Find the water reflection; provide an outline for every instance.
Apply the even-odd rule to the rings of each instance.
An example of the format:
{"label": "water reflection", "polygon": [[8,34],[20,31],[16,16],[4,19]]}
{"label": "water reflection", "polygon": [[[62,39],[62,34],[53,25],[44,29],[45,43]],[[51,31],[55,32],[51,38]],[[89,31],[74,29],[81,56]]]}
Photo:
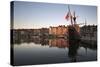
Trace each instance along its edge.
{"label": "water reflection", "polygon": [[71,60],[72,62],[76,62],[77,60],[77,51],[79,47],[79,42],[73,41],[69,42],[70,45],[69,46],[68,56]]}
{"label": "water reflection", "polygon": [[[17,54],[15,56],[15,65],[32,64],[37,64],[52,63],[56,63],[61,62],[59,63],[64,62],[62,63],[66,62],[70,62],[85,61],[92,61],[97,60],[97,50],[96,52],[97,48],[97,45],[85,44],[80,43],[82,42],[73,41],[75,40],[71,41],[67,40],[68,39],[60,38],[46,38],[35,36],[33,36],[27,39],[28,38],[20,38],[14,39],[13,44],[12,42],[12,46],[14,43],[15,48],[14,50],[15,52],[13,53]],[[27,60],[23,62],[23,61],[21,63],[21,59],[23,60],[22,57],[23,59],[23,55],[25,55],[24,58],[25,56],[24,60]],[[39,61],[40,59],[43,60],[45,61]],[[32,44],[31,47],[30,46],[29,48],[30,44]],[[23,46],[23,47],[21,46],[22,44]],[[86,49],[86,53],[85,51]],[[26,45],[28,46],[25,46]],[[32,59],[34,60],[31,60]]]}
{"label": "water reflection", "polygon": [[[38,36],[32,36],[32,37],[27,39],[27,38],[17,38],[17,39],[13,39],[13,43],[12,44],[17,44],[17,45],[21,45],[22,43],[32,43],[32,42],[35,43],[37,45],[37,44],[41,44],[41,46],[45,46],[45,45],[48,45],[50,47],[66,48],[66,47],[72,47],[73,46],[73,47],[78,47],[78,46],[81,46],[85,48],[90,48],[90,49],[93,49],[96,50],[97,49],[97,45],[96,44],[80,44],[81,43],[81,41],[79,42],[73,40],[73,41],[69,41],[69,40],[63,38],[52,38],[52,39],[49,39],[49,38],[42,38],[42,37],[38,37]],[[74,44],[74,45],[73,45]],[[80,44],[80,45],[79,44]]]}
{"label": "water reflection", "polygon": [[62,38],[57,38],[59,39],[49,39],[49,46],[52,47],[64,48],[68,47],[69,44],[67,40]]}

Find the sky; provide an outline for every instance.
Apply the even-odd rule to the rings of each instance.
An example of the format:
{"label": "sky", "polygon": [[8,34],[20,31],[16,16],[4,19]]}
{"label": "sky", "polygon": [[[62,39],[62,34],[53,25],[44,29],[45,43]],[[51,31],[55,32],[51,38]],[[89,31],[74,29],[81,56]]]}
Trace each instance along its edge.
{"label": "sky", "polygon": [[[67,25],[71,24],[69,20],[68,22],[65,18],[66,15],[68,11],[68,4],[60,4],[54,3],[56,4],[52,3],[47,3],[31,2],[15,1],[14,4],[14,23],[13,21],[14,25],[14,29],[20,29],[25,28],[23,29],[38,28],[49,28],[51,26]],[[79,5],[71,5],[70,3],[69,7],[70,5],[70,9],[72,13],[75,11],[77,18],[77,22],[78,24],[83,23],[84,23],[86,18],[87,24],[88,25],[97,25],[97,7],[95,6]]]}

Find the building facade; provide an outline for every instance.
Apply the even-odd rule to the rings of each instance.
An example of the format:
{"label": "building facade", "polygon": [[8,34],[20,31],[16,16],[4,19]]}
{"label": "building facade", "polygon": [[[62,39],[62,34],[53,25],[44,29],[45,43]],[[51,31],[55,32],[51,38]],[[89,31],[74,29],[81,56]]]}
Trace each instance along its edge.
{"label": "building facade", "polygon": [[59,25],[61,26],[54,27],[50,27],[49,30],[49,34],[52,35],[58,36],[61,37],[59,36],[63,37],[65,35],[67,35],[68,31],[67,26],[63,25]]}
{"label": "building facade", "polygon": [[97,25],[86,25],[82,27],[81,26],[80,34],[81,32],[81,36],[83,40],[92,40],[96,41],[97,39]]}

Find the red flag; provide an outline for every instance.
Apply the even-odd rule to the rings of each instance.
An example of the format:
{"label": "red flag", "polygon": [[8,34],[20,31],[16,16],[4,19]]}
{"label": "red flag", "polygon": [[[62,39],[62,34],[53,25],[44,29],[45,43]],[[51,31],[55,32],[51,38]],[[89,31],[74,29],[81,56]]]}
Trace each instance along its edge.
{"label": "red flag", "polygon": [[65,19],[69,20],[69,11],[65,17]]}

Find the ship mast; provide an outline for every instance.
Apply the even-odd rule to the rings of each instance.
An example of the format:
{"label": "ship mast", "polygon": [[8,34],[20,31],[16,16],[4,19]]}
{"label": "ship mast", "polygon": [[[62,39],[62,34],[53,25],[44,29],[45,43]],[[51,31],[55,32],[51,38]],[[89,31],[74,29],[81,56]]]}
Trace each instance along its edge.
{"label": "ship mast", "polygon": [[73,18],[70,10],[70,6],[68,4],[68,6],[69,18],[70,21],[72,26],[73,26]]}
{"label": "ship mast", "polygon": [[76,23],[76,17],[75,12],[74,10],[73,17],[73,21],[75,25]]}
{"label": "ship mast", "polygon": [[71,24],[73,27],[72,15],[70,11],[70,9],[69,5],[68,5],[69,17]]}
{"label": "ship mast", "polygon": [[75,14],[75,11],[73,12],[73,16],[70,10],[70,6],[68,4],[68,12],[65,18],[67,21],[70,20],[72,26],[76,24],[76,18],[77,18]]}

